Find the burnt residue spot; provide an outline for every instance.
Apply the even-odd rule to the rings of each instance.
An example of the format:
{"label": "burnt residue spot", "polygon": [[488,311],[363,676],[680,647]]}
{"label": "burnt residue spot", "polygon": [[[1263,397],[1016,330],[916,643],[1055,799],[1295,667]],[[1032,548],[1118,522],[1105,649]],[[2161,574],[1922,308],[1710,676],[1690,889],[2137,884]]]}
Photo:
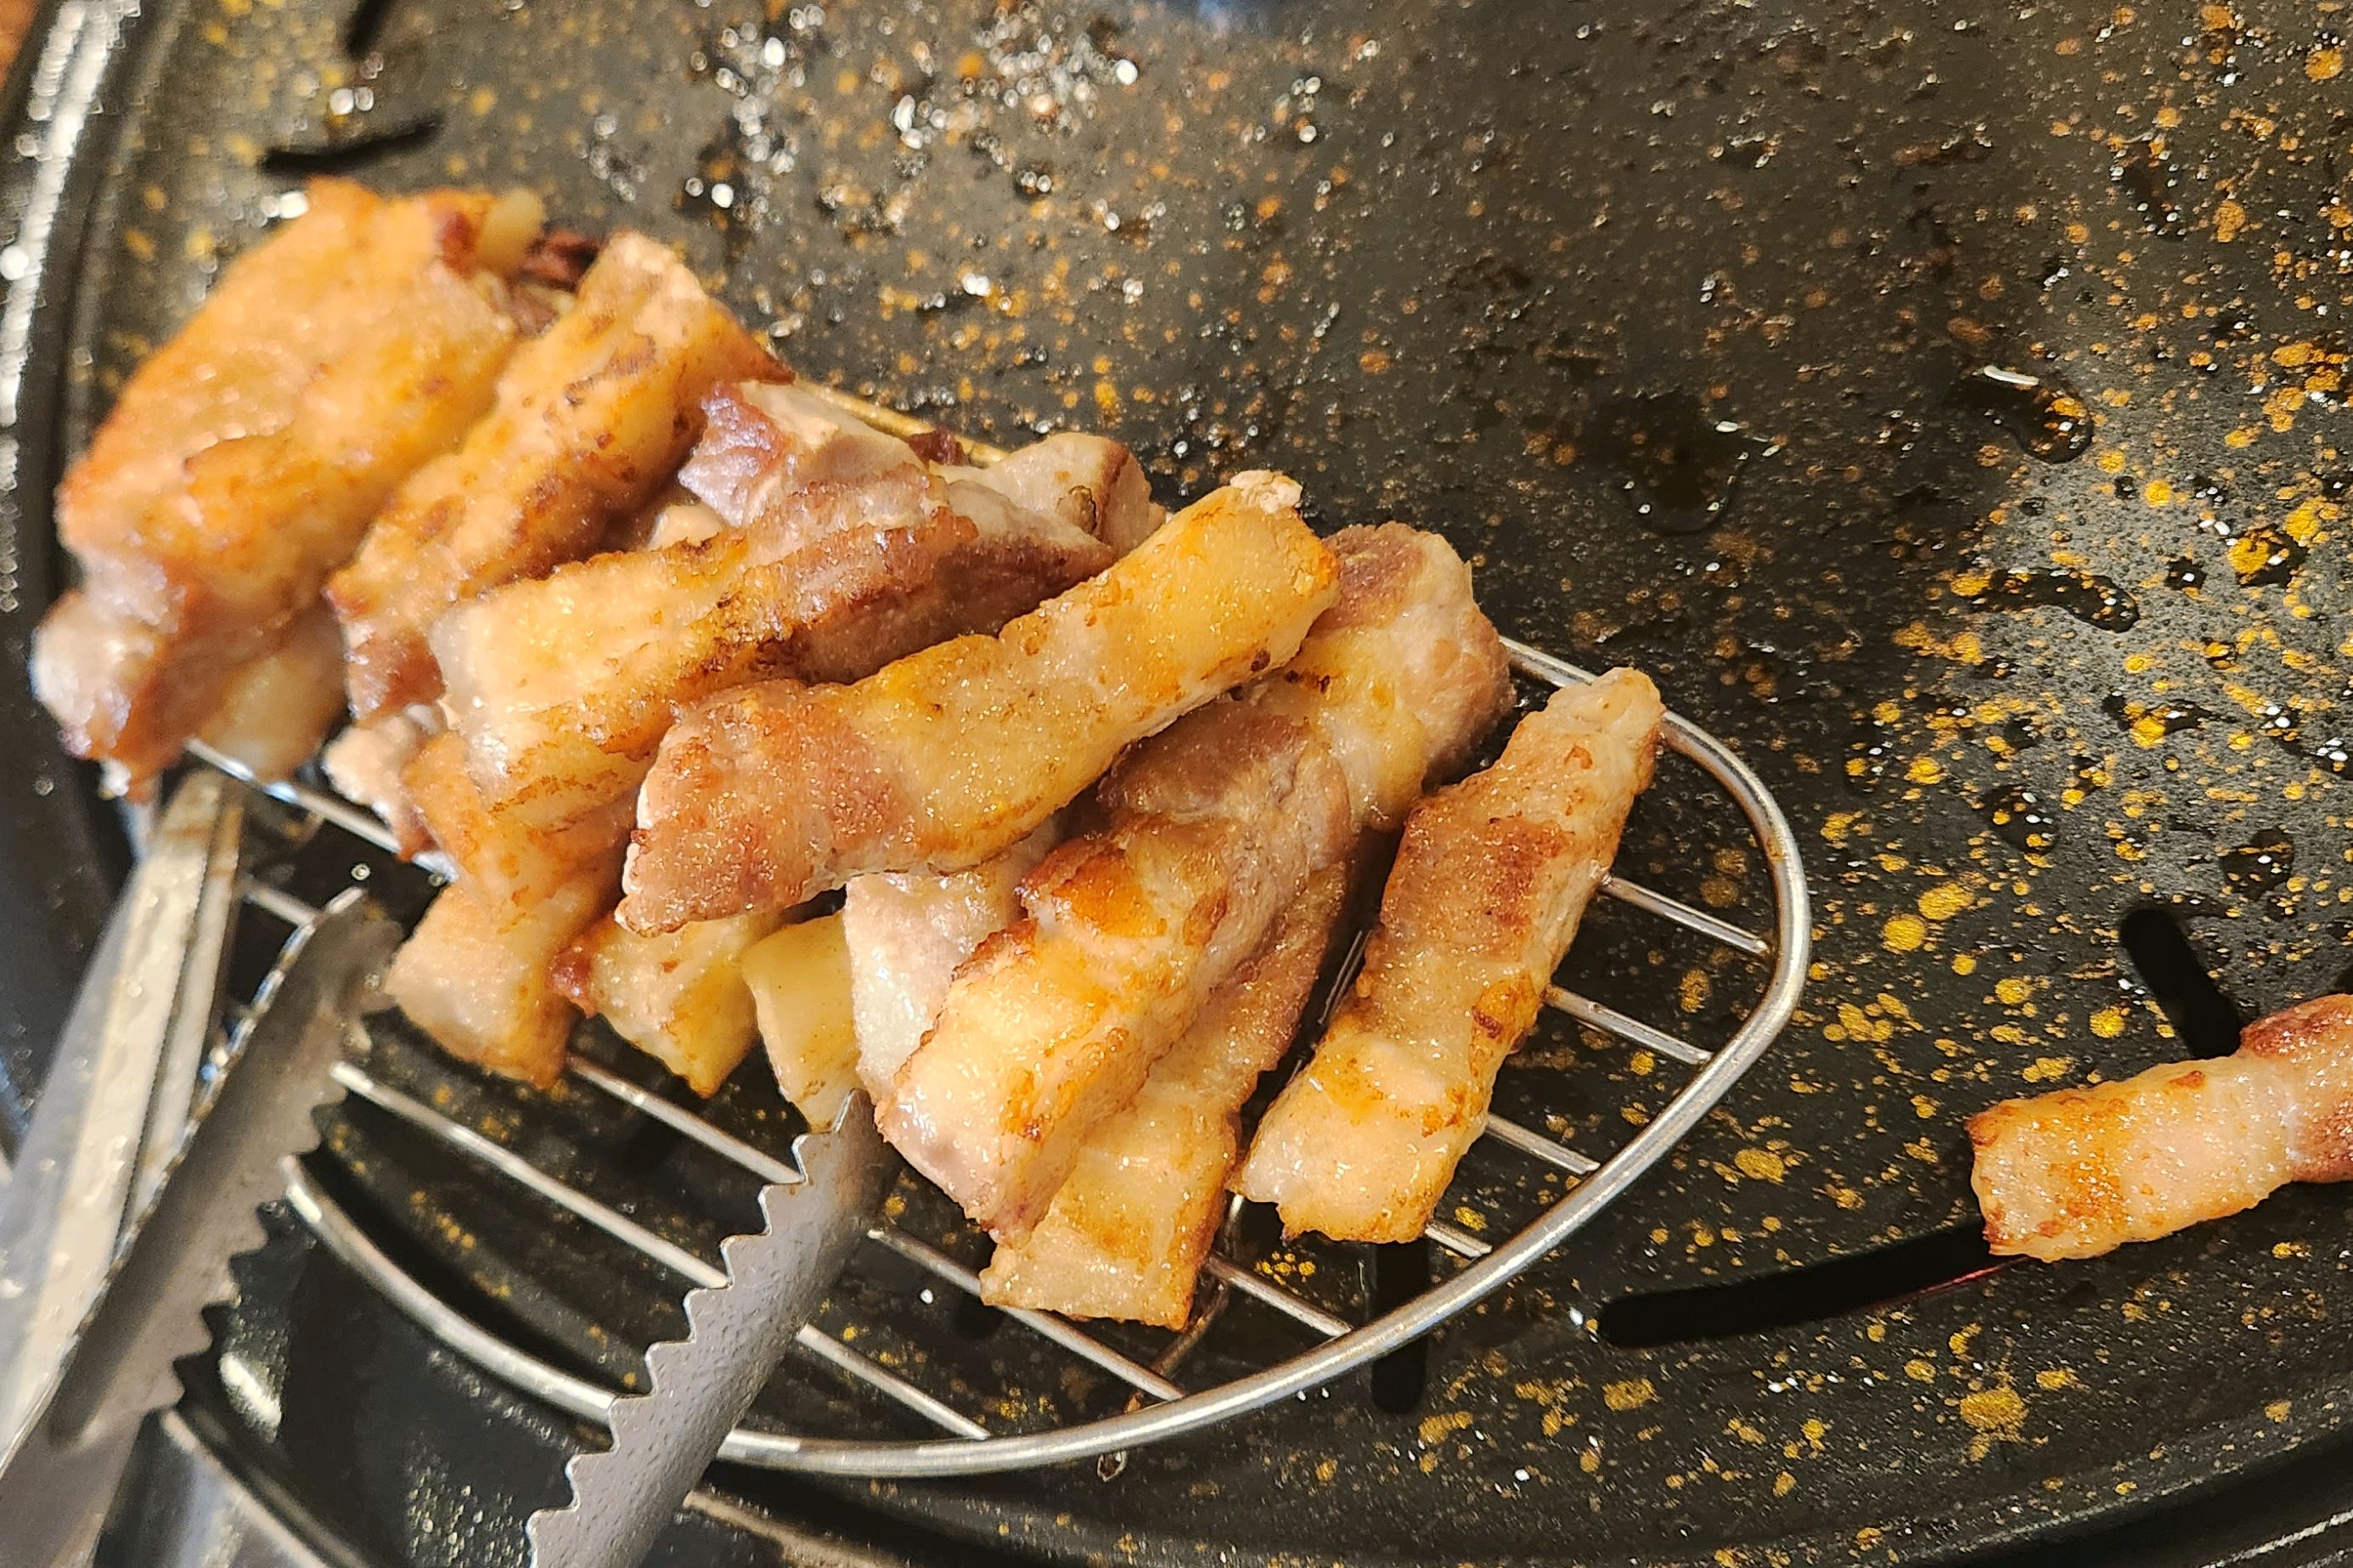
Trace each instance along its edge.
{"label": "burnt residue spot", "polygon": [[2207,574],[2204,569],[2189,555],[2180,555],[2169,562],[2166,570],[2164,581],[2168,586],[2183,591],[2194,590],[2203,586],[2207,581]]}
{"label": "burnt residue spot", "polygon": [[2179,175],[2169,158],[2160,153],[2155,143],[2146,139],[2129,143],[2111,170],[2111,176],[2128,192],[2134,209],[2140,214],[2149,230],[2161,237],[2179,239],[2186,230],[2178,199]]}
{"label": "burnt residue spot", "polygon": [[439,133],[443,122],[438,115],[432,115],[398,126],[369,129],[311,146],[277,146],[265,151],[259,163],[264,174],[297,177],[353,174],[385,157],[419,147]]}
{"label": "burnt residue spot", "polygon": [[2253,835],[2246,843],[2221,851],[2216,858],[2228,885],[2235,892],[2251,896],[2266,892],[2281,884],[2292,874],[2295,861],[2295,849],[2292,839],[2284,832],[2267,828]]}
{"label": "burnt residue spot", "polygon": [[2027,454],[2050,464],[2072,461],[2089,448],[2094,423],[2088,406],[2073,389],[2055,377],[2033,375],[1988,364],[1972,370],[1961,376],[1950,395],[1955,405],[1978,411],[2018,442]]}
{"label": "burnt residue spot", "polygon": [[[1376,1321],[1423,1294],[1431,1284],[1430,1244],[1425,1237],[1372,1248],[1370,1261],[1373,1315]],[[1375,1361],[1370,1374],[1372,1400],[1377,1408],[1393,1415],[1409,1415],[1419,1406],[1427,1383],[1429,1338],[1424,1335]]]}
{"label": "burnt residue spot", "polygon": [[2191,941],[2186,928],[2187,909],[2152,905],[2131,911],[2121,923],[2118,937],[2133,970],[2192,1057],[2211,1058],[2232,1054],[2247,1017],[2223,991]]}
{"label": "burnt residue spot", "polygon": [[1720,1284],[1623,1296],[1603,1306],[1596,1326],[1604,1342],[1629,1349],[1660,1347],[1767,1331],[1894,1305],[1982,1278],[2007,1265],[1989,1252],[1978,1226],[1951,1227],[1850,1257],[1805,1265],[1773,1274]]}
{"label": "burnt residue spot", "polygon": [[1515,262],[1491,250],[1456,265],[1448,271],[1446,280],[1450,288],[1492,295],[1504,295],[1525,291],[1534,285],[1534,278]]}
{"label": "burnt residue spot", "polygon": [[2086,624],[2113,633],[2127,630],[2138,621],[2141,611],[2137,596],[2107,576],[2065,568],[2033,569],[2000,569],[1985,574],[1981,585],[1965,595],[1972,607],[1989,610],[2052,606],[2060,608]]}
{"label": "burnt residue spot", "polygon": [[1640,521],[1654,532],[1674,536],[1699,532],[1720,522],[1746,465],[1765,447],[1735,422],[1712,416],[1694,395],[1675,393],[1620,397],[1599,405],[1587,422],[1577,443],[1579,454],[1615,473]]}
{"label": "burnt residue spot", "polygon": [[2251,586],[2285,584],[2307,557],[2307,549],[2280,529],[2267,525],[2248,531],[2232,542],[2228,554],[2241,585]]}

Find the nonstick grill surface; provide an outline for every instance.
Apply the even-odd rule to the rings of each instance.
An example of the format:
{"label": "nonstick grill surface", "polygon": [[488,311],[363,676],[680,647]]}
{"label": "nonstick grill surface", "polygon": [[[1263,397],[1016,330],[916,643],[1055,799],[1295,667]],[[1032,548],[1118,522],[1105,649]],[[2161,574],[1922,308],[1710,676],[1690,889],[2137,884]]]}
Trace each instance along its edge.
{"label": "nonstick grill surface", "polygon": [[[1798,1023],[1687,1148],[1556,1258],[1443,1334],[1405,1394],[1376,1403],[1364,1379],[1129,1462],[980,1481],[755,1493],[913,1531],[910,1551],[1153,1561],[1879,1561],[1954,1557],[2107,1522],[2336,1436],[2353,1393],[2342,1195],[2297,1190],[2240,1219],[2082,1266],[1976,1273],[1960,1118],[1998,1098],[2225,1045],[2232,1022],[2336,985],[2346,960],[2348,384],[2343,315],[2353,274],[2353,65],[2318,7],[1833,6],[1278,4],[1089,7],[756,3],[164,0],[135,19],[78,152],[34,337],[5,605],[14,650],[56,581],[44,495],[124,371],[176,321],[302,172],[337,168],[387,185],[520,179],[573,226],[639,226],[678,242],[799,366],[994,440],[1080,422],[1131,441],[1170,498],[1253,464],[1298,472],[1325,525],[1398,514],[1472,552],[1503,629],[1588,664],[1631,660],[1761,770],[1807,838],[1820,920],[1818,969]],[[553,1460],[435,1436],[524,1415],[435,1359],[290,1234],[228,1335],[259,1450],[334,1526],[415,1561],[500,1561],[501,1508],[553,1495]],[[646,1282],[599,1275],[535,1212],[473,1226],[459,1172],[353,1114],[343,1146],[458,1289],[486,1252],[548,1290],[515,1314],[658,1312]],[[106,894],[103,808],[51,752],[10,668],[9,929],[85,940]],[[1739,978],[1627,935],[1614,998],[1681,1006],[1704,1037]],[[1684,842],[1676,802],[1651,803],[1650,854],[1668,891],[1738,899],[1744,868]],[[1635,1104],[1669,1065],[1558,1036],[1507,1078],[1506,1102],[1573,1058]],[[73,965],[36,950],[8,992],[28,1041],[44,1038]],[[711,1226],[729,1219],[682,1176],[659,1200]],[[680,1156],[649,1145],[639,1181]]]}

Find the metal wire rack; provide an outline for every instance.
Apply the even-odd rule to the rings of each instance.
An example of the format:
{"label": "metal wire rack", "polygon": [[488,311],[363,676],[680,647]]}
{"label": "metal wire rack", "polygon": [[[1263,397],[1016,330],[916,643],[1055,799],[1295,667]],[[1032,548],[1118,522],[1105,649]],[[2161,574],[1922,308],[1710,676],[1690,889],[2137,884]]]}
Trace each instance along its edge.
{"label": "metal wire rack", "polygon": [[[1435,1221],[1426,1237],[1463,1265],[1455,1274],[1369,1322],[1355,1325],[1221,1250],[1207,1260],[1205,1301],[1236,1292],[1272,1308],[1297,1326],[1307,1347],[1260,1371],[1211,1386],[1188,1390],[1169,1374],[1205,1324],[1198,1317],[1155,1365],[1146,1365],[1076,1324],[1048,1312],[999,1308],[1014,1323],[1131,1390],[1124,1412],[1043,1431],[999,1432],[837,1337],[811,1325],[797,1336],[800,1351],[937,1429],[937,1438],[849,1440],[742,1426],[726,1440],[722,1458],[766,1469],[875,1478],[968,1474],[1103,1457],[1108,1475],[1126,1449],[1187,1433],[1321,1385],[1435,1329],[1545,1256],[1606,1206],[1689,1131],[1787,1024],[1803,984],[1810,946],[1810,905],[1797,843],[1776,802],[1750,770],[1703,730],[1670,712],[1665,744],[1697,765],[1738,807],[1762,852],[1774,899],[1773,931],[1761,934],[1613,873],[1601,883],[1602,894],[1769,967],[1758,1003],[1725,1044],[1711,1049],[1556,984],[1546,1001],[1577,1022],[1695,1069],[1672,1100],[1621,1147],[1599,1159],[1520,1122],[1490,1116],[1484,1138],[1558,1172],[1564,1185],[1558,1200],[1510,1238],[1493,1244],[1462,1226]],[[551,1364],[475,1321],[404,1269],[353,1216],[298,1166],[290,1168],[288,1200],[325,1247],[444,1345],[486,1373],[586,1421],[604,1423],[614,1390]],[[720,1269],[691,1250],[539,1168],[509,1147],[346,1061],[337,1074],[347,1092],[429,1136],[494,1178],[515,1184],[660,1266],[684,1288],[722,1283]],[[573,1082],[664,1124],[763,1183],[799,1179],[786,1161],[582,1056],[568,1067]],[[260,783],[232,760],[199,744],[195,756],[322,823],[389,851],[393,837],[370,813],[306,783]],[[867,1240],[960,1295],[978,1300],[978,1275],[944,1252],[887,1221],[870,1230]],[[301,931],[319,911],[274,885],[247,879],[245,899]],[[1589,673],[1514,641],[1508,651],[1521,674],[1556,686],[1591,679]]]}

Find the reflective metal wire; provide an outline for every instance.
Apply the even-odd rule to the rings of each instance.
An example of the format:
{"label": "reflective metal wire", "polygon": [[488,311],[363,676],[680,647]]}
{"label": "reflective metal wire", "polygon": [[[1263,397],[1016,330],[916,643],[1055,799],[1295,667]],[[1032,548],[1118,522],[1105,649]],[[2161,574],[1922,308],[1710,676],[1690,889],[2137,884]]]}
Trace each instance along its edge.
{"label": "reflective metal wire", "polygon": [[[1546,1000],[1580,1023],[1699,1069],[1674,1099],[1620,1151],[1599,1161],[1530,1127],[1491,1116],[1484,1137],[1562,1171],[1569,1184],[1549,1210],[1504,1242],[1492,1243],[1454,1223],[1434,1223],[1425,1234],[1464,1266],[1418,1298],[1364,1325],[1351,1324],[1240,1259],[1212,1254],[1204,1274],[1289,1318],[1318,1341],[1282,1363],[1213,1388],[1189,1392],[1073,1323],[1047,1312],[1007,1310],[1012,1321],[1115,1378],[1134,1393],[1126,1412],[1049,1431],[999,1434],[824,1331],[805,1327],[797,1342],[802,1352],[948,1434],[941,1438],[854,1440],[805,1437],[746,1427],[730,1436],[723,1458],[773,1469],[876,1477],[965,1474],[1098,1457],[1193,1431],[1327,1382],[1439,1326],[1556,1247],[1621,1192],[1695,1123],[1787,1023],[1805,978],[1810,919],[1797,844],[1777,805],[1752,773],[1704,732],[1670,713],[1666,743],[1704,769],[1741,808],[1764,851],[1775,894],[1775,929],[1769,939],[1613,874],[1601,886],[1606,895],[1773,966],[1759,1004],[1727,1044],[1711,1051],[1556,985]],[[289,1199],[328,1248],[444,1344],[490,1374],[587,1421],[602,1420],[613,1393],[545,1363],[483,1328],[402,1271],[352,1215],[291,1167]],[[432,1136],[494,1177],[515,1183],[677,1274],[683,1289],[715,1277],[705,1260],[541,1171],[508,1149],[347,1063],[339,1075],[351,1093]],[[760,1181],[798,1179],[789,1163],[592,1061],[576,1057],[570,1070],[576,1082],[659,1121]],[[259,784],[226,759],[199,748],[196,754],[278,799],[390,849],[390,836],[369,814],[302,783]],[[978,1298],[978,1276],[938,1249],[886,1224],[868,1239],[963,1296]],[[1512,659],[1524,673],[1557,684],[1590,679],[1587,673],[1514,642]],[[314,912],[304,902],[264,883],[248,884],[248,900],[298,928]]]}

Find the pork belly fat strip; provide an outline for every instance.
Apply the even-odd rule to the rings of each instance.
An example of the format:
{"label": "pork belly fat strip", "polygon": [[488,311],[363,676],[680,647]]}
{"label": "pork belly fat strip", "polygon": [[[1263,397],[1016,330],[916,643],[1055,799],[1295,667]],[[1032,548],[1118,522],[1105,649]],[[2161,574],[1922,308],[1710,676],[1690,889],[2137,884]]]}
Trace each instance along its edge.
{"label": "pork belly fat strip", "polygon": [[331,610],[317,603],[287,627],[276,648],[234,671],[216,708],[199,731],[199,737],[267,783],[285,780],[314,754],[344,714],[342,637]]}
{"label": "pork belly fat strip", "polygon": [[955,973],[987,938],[1011,925],[1020,915],[1018,884],[1061,838],[1060,819],[1056,816],[1012,847],[975,867],[954,872],[874,873],[850,879],[845,889],[842,921],[849,957],[859,1077],[878,1106],[887,1101],[898,1070],[934,1024]]}
{"label": "pork belly fat strip", "polygon": [[905,1158],[999,1237],[1021,1234],[1036,1223],[1097,1124],[1132,1099],[1153,1064],[1190,1026],[1209,995],[1259,944],[1277,914],[1345,847],[1351,828],[1346,785],[1335,763],[1297,721],[1226,699],[1189,715],[1124,758],[1100,792],[1109,826],[1059,847],[1021,884],[1026,917],[987,941],[956,973],[933,1030],[902,1067],[877,1121]]}
{"label": "pork belly fat strip", "polygon": [[2353,1180],[2353,996],[2327,995],[2249,1025],[2235,1054],[2223,1059],[2167,1063],[2127,1079],[1997,1104],[1968,1123],[1976,1155],[1972,1179],[1992,1251],[2053,1261],[2087,1258],[2250,1208],[2287,1183]]}
{"label": "pork belly fat strip", "polygon": [[1340,565],[1340,591],[1291,662],[1245,691],[1248,701],[1302,721],[1339,763],[1348,781],[1354,818],[1361,827],[1391,830],[1432,779],[1451,775],[1511,706],[1510,668],[1499,635],[1474,600],[1470,567],[1441,537],[1400,524],[1343,529],[1327,540]]}
{"label": "pork belly fat strip", "polygon": [[1185,510],[1111,568],[987,637],[962,637],[912,656],[850,687],[753,686],[706,702],[670,730],[641,794],[620,919],[646,931],[733,913],[786,907],[867,871],[969,867],[1018,841],[1102,773],[1124,748],[1250,676],[1287,660],[1335,591],[1335,562],[1297,516],[1298,487],[1272,474],[1249,473]]}
{"label": "pork belly fat strip", "polygon": [[1239,1150],[1239,1110],[1257,1083],[1288,1048],[1321,968],[1347,889],[1348,869],[1337,863],[1315,875],[1300,899],[1285,909],[1265,943],[1212,997],[1196,1023],[1153,1068],[1134,1100],[1095,1131],[1039,1223],[1024,1237],[1000,1244],[981,1279],[983,1299],[990,1303],[1181,1328],[1187,1319],[1196,1280],[1226,1209],[1226,1182]]}
{"label": "pork belly fat strip", "polygon": [[1482,1130],[1499,1065],[1535,1020],[1546,983],[1565,954],[1585,906],[1609,864],[1630,805],[1650,780],[1662,712],[1656,690],[1642,675],[1621,668],[1587,685],[1564,689],[1519,724],[1493,768],[1431,796],[1410,813],[1360,976],[1304,1070],[1271,1106],[1233,1185],[1247,1197],[1277,1205],[1287,1232],[1315,1230],[1335,1238],[1401,1242],[1422,1233],[1462,1153]]}
{"label": "pork belly fat strip", "polygon": [[[1213,704],[1139,747],[1099,792],[1106,826],[1057,852],[1022,888],[1029,914],[956,975],[933,1032],[902,1068],[877,1115],[903,1154],[999,1236],[1017,1235],[1035,1222],[1099,1120],[1119,1108],[1308,880],[1353,838],[1360,806],[1371,817],[1467,750],[1504,710],[1509,691],[1500,641],[1472,602],[1468,568],[1436,537],[1396,527],[1346,531],[1333,542],[1342,566],[1342,597],[1315,623],[1293,664],[1229,704]],[[1451,651],[1432,659],[1408,642],[1436,632]]]}
{"label": "pork belly fat strip", "polygon": [[400,483],[452,446],[491,406],[493,384],[519,339],[505,284],[539,228],[540,204],[531,195],[448,191],[386,202],[339,181],[313,184],[308,209],[238,261],[187,325],[136,373],[59,491],[59,532],[84,567],[83,584],[56,604],[36,639],[34,683],[78,753],[103,761],[117,785],[140,788],[222,704],[241,668],[271,654]]}
{"label": "pork belly fat strip", "polygon": [[[902,441],[813,416],[824,406],[787,387],[752,390],[774,416],[774,446],[799,449],[801,475],[855,468],[859,477],[763,488],[741,526],[676,548],[602,556],[495,591],[442,618],[431,640],[449,689],[444,705],[467,742],[470,769],[500,809],[554,825],[629,794],[643,777],[678,706],[761,678],[853,680],[949,636],[990,632],[1109,564],[1110,548],[1064,521],[1014,506],[995,489],[926,468]],[[828,461],[831,448],[895,448],[895,464],[868,455]],[[750,399],[729,387],[705,404],[721,412]]]}
{"label": "pork belly fat strip", "polygon": [[551,979],[557,956],[610,905],[617,853],[553,885],[519,898],[497,898],[461,880],[438,896],[386,971],[385,992],[417,1027],[453,1055],[507,1076],[547,1088],[561,1076],[576,1013]]}
{"label": "pork belly fat strip", "polygon": [[543,335],[520,348],[498,382],[496,405],[459,448],[412,477],[376,521],[356,556],[328,585],[350,647],[349,687],[353,714],[364,721],[438,695],[441,686],[426,635],[449,607],[508,582],[537,576],[596,550],[610,526],[655,497],[699,434],[701,400],[723,381],[787,379],[788,374],[700,286],[673,254],[648,237],[625,233],[611,240],[583,278],[575,303]]}
{"label": "pork belly fat strip", "polygon": [[757,1037],[754,997],[739,967],[748,952],[778,928],[782,917],[761,914],[699,923],[655,937],[638,936],[604,917],[557,955],[549,973],[554,988],[586,1014],[602,1017],[617,1035],[682,1078],[698,1096],[713,1095],[748,1053]]}
{"label": "pork belly fat strip", "polygon": [[859,1047],[852,1002],[852,966],[842,914],[834,913],[787,925],[753,946],[743,956],[737,968],[752,996],[758,1033],[782,1094],[814,1126],[832,1126],[848,1097],[860,1088],[857,1068]]}

